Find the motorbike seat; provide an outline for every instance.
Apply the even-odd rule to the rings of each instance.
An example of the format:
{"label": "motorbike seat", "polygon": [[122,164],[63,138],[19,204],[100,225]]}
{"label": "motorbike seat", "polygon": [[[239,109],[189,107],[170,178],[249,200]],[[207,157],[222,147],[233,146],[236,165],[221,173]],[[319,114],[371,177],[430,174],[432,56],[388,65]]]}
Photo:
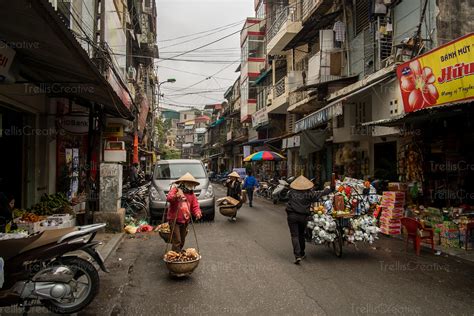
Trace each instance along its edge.
{"label": "motorbike seat", "polygon": [[51,230],[47,230],[42,232],[38,238],[22,249],[23,250],[18,253],[22,253],[30,250],[35,248],[39,248],[46,245],[54,243],[56,243],[60,238],[69,233],[76,230],[76,227],[68,227],[70,228],[66,228]]}
{"label": "motorbike seat", "polygon": [[16,239],[7,239],[9,240],[0,241],[0,255],[4,260],[8,260],[13,257],[17,255],[27,246],[40,237],[39,233],[38,235],[36,235],[24,238]]}

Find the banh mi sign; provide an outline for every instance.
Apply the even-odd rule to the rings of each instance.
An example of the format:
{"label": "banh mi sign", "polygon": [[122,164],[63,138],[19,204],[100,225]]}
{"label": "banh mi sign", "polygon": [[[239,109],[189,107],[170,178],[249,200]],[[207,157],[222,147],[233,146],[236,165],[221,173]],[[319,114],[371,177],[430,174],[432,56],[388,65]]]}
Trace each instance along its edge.
{"label": "banh mi sign", "polygon": [[397,74],[402,95],[404,108],[406,113],[422,109],[465,100],[474,99],[474,33],[469,34],[420,56],[397,67]]}

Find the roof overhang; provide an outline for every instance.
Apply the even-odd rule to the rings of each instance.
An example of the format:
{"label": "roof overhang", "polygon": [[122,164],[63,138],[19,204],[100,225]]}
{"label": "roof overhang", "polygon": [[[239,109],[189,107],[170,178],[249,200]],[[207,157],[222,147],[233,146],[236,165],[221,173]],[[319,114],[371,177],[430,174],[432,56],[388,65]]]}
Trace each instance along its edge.
{"label": "roof overhang", "polygon": [[16,53],[15,61],[18,79],[15,83],[29,83],[39,86],[49,97],[65,97],[98,103],[104,105],[104,110],[110,114],[128,119],[133,119],[131,108],[135,106],[125,84],[116,70],[110,67],[102,74],[76,39],[73,34],[66,26],[59,13],[55,11],[49,2],[45,0],[0,1],[0,20],[2,24],[0,31],[0,38],[8,44],[25,43],[25,45],[14,45]]}

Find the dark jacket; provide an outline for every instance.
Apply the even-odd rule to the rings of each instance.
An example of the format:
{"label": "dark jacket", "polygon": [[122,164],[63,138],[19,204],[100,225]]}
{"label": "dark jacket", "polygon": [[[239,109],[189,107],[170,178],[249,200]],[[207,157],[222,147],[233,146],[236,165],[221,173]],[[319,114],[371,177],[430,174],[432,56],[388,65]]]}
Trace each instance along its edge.
{"label": "dark jacket", "polygon": [[307,216],[311,214],[311,204],[321,199],[321,197],[330,194],[333,190],[328,188],[323,191],[305,190],[306,191],[294,190],[290,190],[289,195],[289,200],[287,204],[286,211],[289,214],[299,214]]}
{"label": "dark jacket", "polygon": [[240,181],[229,181],[226,183],[227,189],[227,196],[229,196],[235,199],[240,201],[241,200],[242,188]]}

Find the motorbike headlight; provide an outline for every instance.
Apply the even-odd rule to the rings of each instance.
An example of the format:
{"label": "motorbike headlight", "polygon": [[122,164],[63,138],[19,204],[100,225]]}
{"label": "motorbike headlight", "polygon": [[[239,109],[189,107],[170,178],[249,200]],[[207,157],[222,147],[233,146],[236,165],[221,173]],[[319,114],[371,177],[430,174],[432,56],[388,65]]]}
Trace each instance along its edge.
{"label": "motorbike headlight", "polygon": [[204,197],[207,198],[212,198],[214,195],[213,189],[212,185],[209,184],[209,185],[206,192]]}
{"label": "motorbike headlight", "polygon": [[156,200],[154,201],[159,200],[157,201],[161,200],[159,192],[158,192],[154,186],[151,186],[150,190],[150,194],[151,200]]}

